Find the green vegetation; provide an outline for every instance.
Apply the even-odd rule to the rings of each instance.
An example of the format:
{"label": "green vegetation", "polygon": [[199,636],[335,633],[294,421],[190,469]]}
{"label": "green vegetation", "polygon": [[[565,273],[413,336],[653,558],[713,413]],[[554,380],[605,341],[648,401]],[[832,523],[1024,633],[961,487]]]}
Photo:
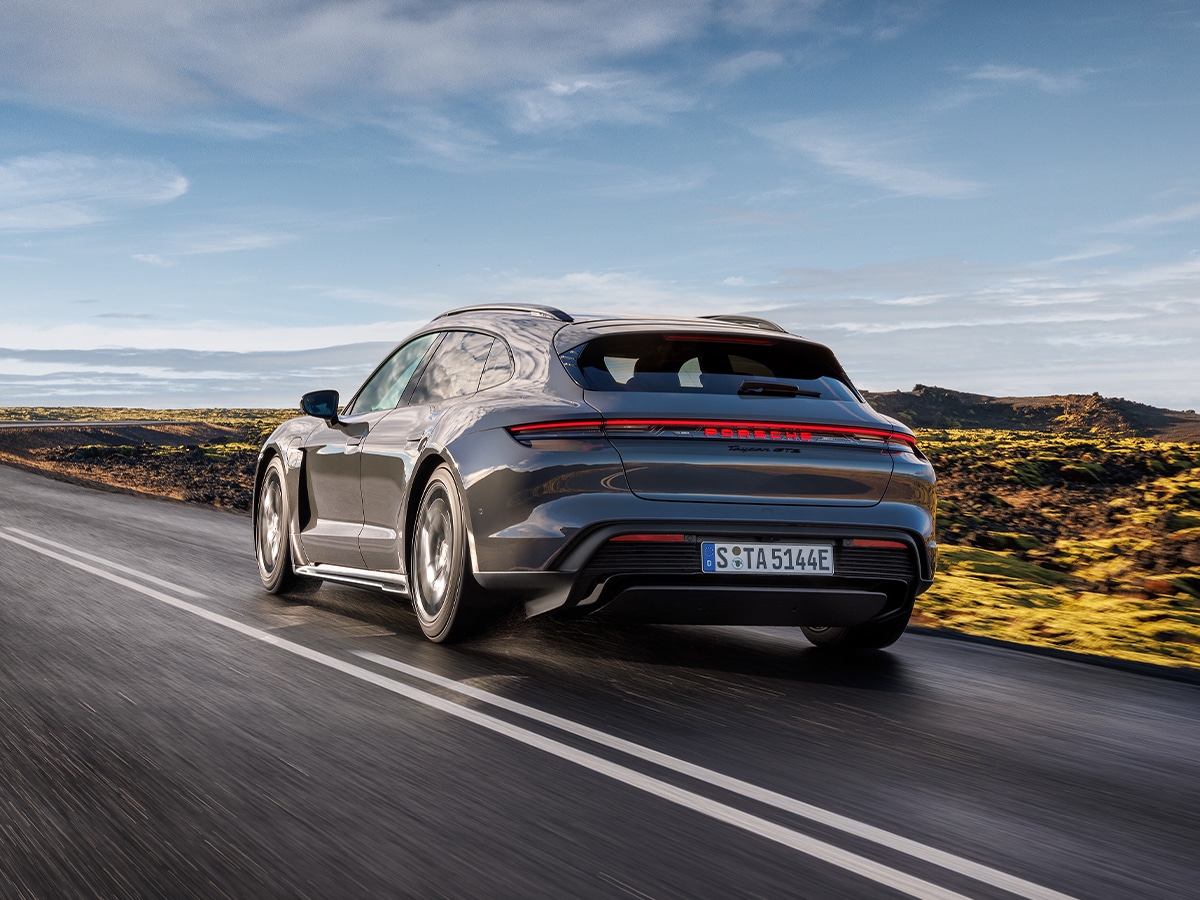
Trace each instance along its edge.
{"label": "green vegetation", "polygon": [[257,409],[185,409],[171,410],[136,408],[76,407],[0,407],[0,421],[67,421],[80,423],[110,421],[164,421],[184,423],[201,423],[234,429],[242,432],[245,441],[255,445],[255,451],[277,425],[289,418],[299,414],[299,410]]}
{"label": "green vegetation", "polygon": [[929,430],[919,436],[939,475],[939,537],[942,547],[936,584],[919,600],[917,623],[995,638],[1152,663],[1200,667],[1200,444],[1101,435],[987,430]]}

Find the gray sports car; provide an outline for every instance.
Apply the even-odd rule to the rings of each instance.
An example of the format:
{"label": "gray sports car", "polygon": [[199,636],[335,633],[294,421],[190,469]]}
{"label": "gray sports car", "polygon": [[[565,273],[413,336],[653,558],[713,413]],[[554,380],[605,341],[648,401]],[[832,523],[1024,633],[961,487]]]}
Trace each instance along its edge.
{"label": "gray sports car", "polygon": [[409,597],[425,635],[436,642],[461,637],[515,606],[530,616],[552,613],[597,616],[647,623],[796,625],[820,647],[880,647],[893,643],[906,628],[916,596],[930,585],[935,565],[935,475],[908,428],[867,405],[830,350],[764,320],[741,316],[690,318],[583,316],[541,306],[476,306],[444,313],[398,345],[343,407],[336,391],[314,391],[301,398],[302,415],[279,426],[262,447],[255,480],[254,533],[260,577],[269,592],[301,592],[328,580],[378,588]]}

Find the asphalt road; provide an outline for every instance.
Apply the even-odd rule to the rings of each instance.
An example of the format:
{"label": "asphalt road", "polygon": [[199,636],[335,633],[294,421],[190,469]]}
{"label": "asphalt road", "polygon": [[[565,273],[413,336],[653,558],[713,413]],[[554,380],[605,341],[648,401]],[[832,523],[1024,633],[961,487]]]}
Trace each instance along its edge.
{"label": "asphalt road", "polygon": [[1,897],[547,897],[676,898],[983,897],[1176,898],[1200,894],[1200,686],[911,634],[890,650],[839,661],[824,659],[789,629],[627,628],[519,620],[474,643],[446,648],[423,641],[411,612],[387,596],[327,585],[301,605],[262,593],[252,557],[250,519],[213,510],[94,491],[0,466],[0,893]]}

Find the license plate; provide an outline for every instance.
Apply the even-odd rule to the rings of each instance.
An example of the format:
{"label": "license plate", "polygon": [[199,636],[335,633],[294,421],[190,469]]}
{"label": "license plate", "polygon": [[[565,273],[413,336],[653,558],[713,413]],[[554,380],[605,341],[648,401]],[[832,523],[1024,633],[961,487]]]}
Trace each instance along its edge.
{"label": "license plate", "polygon": [[799,574],[834,575],[833,546],[828,544],[702,542],[702,571],[706,573]]}

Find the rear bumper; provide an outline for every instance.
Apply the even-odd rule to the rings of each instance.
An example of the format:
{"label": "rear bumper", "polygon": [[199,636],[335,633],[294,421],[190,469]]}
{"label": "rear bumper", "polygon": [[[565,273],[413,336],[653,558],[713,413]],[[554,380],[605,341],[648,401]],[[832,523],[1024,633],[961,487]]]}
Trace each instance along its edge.
{"label": "rear bumper", "polygon": [[[919,536],[897,529],[770,525],[720,522],[680,526],[676,523],[642,523],[609,524],[592,529],[566,546],[547,570],[539,572],[480,572],[476,577],[484,587],[521,597],[528,616],[557,612],[650,623],[744,625],[855,625],[907,611],[932,579],[932,551]],[[826,542],[834,546],[835,575],[715,575],[702,572],[700,545],[710,539],[771,542],[775,541]],[[670,542],[614,542],[612,538],[635,532],[681,534],[684,540]],[[881,549],[856,547],[854,540],[895,541],[900,547]]]}

